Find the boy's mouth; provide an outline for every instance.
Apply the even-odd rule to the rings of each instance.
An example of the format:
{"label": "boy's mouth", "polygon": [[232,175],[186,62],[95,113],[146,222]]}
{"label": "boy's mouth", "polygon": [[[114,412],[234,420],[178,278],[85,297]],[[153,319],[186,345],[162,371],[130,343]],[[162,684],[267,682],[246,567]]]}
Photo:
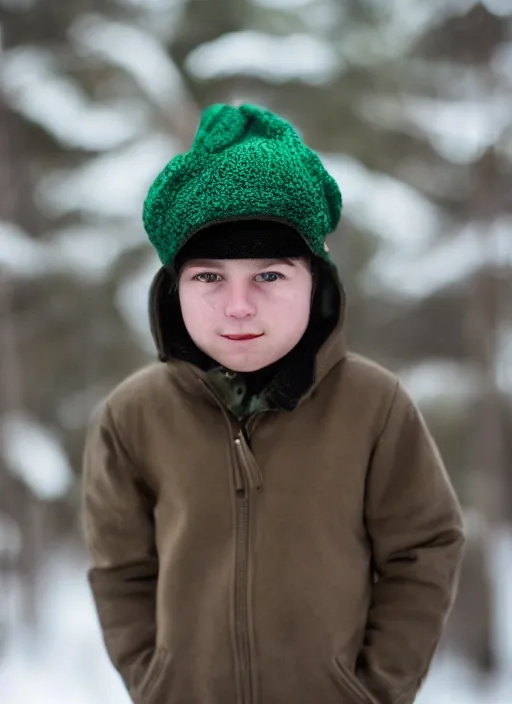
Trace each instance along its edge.
{"label": "boy's mouth", "polygon": [[236,335],[238,334],[232,335],[222,335],[224,338],[235,341],[251,340],[262,336],[263,334],[264,333],[260,334],[252,334]]}

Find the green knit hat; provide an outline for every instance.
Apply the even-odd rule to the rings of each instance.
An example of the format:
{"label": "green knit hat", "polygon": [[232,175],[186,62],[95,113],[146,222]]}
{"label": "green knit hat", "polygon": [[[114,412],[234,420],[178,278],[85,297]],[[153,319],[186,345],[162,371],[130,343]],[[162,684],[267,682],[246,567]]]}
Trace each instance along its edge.
{"label": "green knit hat", "polygon": [[305,239],[312,251],[319,256],[330,261],[324,238],[336,228],[341,215],[341,194],[335,181],[324,168],[317,154],[305,145],[294,128],[289,122],[268,110],[249,104],[237,106],[214,104],[203,111],[199,127],[190,150],[173,158],[161,172],[150,187],[144,204],[143,217],[144,227],[163,265],[171,265],[179,249],[194,233],[214,223],[242,219],[268,219],[282,221],[293,226]]}

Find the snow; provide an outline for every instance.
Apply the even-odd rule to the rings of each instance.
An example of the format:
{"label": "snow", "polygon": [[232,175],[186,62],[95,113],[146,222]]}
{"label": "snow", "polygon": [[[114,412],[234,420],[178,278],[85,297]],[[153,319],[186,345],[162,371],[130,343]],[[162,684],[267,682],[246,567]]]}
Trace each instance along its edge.
{"label": "snow", "polygon": [[[373,95],[362,96],[359,101],[359,109],[362,115],[370,121],[378,120],[380,124],[410,131],[412,124],[426,135],[437,152],[451,162],[462,164],[471,163],[478,159],[485,150],[496,143],[510,124],[510,96],[501,90],[496,96],[486,96],[484,88],[473,85],[474,91],[480,91],[479,99],[458,101],[402,96],[399,100]],[[496,59],[498,67],[506,66],[510,60],[505,52]],[[475,84],[475,74],[466,72],[466,86],[470,81]],[[461,70],[450,67],[453,78],[456,69],[460,75]],[[468,86],[465,92],[470,95],[472,89]]]}
{"label": "snow", "polygon": [[417,98],[413,101],[406,101],[402,108],[430,137],[432,144],[442,156],[458,163],[472,163],[489,147],[499,141],[501,135],[510,124],[510,96],[501,94],[491,99],[481,96],[479,100],[472,101],[448,102]]}
{"label": "snow", "polygon": [[177,104],[183,106],[183,101],[187,100],[187,92],[181,75],[162,44],[154,37],[138,28],[123,23],[110,21],[97,15],[85,15],[75,21],[70,30],[70,36],[79,50],[87,55],[99,56],[104,60],[127,71],[136,81],[139,87],[157,103],[166,109],[175,108]]}
{"label": "snow", "polygon": [[31,276],[35,273],[46,274],[53,265],[43,245],[29,237],[20,227],[12,223],[5,221],[0,221],[0,265],[4,266],[10,270],[15,272],[20,276]]}
{"label": "snow", "polygon": [[133,217],[140,221],[142,216],[142,205],[149,186],[159,172],[178,151],[178,144],[168,136],[156,133],[151,136],[128,146],[123,149],[92,159],[82,168],[69,171],[55,172],[42,180],[39,186],[39,195],[48,208],[58,213],[66,213],[76,211],[87,211],[97,216],[124,217]]}
{"label": "snow", "polygon": [[48,235],[46,240],[35,240],[13,223],[0,221],[0,264],[20,278],[35,278],[58,272],[71,273],[80,278],[95,281],[102,280],[118,257],[132,247],[140,245],[144,240],[141,227],[136,229],[130,221],[123,229],[107,228],[102,224],[96,226],[78,225],[62,229]]}
{"label": "snow", "polygon": [[401,380],[414,398],[421,406],[436,401],[443,397],[448,401],[471,401],[478,392],[478,377],[470,365],[459,364],[451,360],[428,360],[409,368],[401,370],[399,375]]}
{"label": "snow", "polygon": [[267,9],[276,9],[294,12],[299,9],[312,4],[315,0],[253,0],[254,4]]}
{"label": "snow", "polygon": [[435,291],[469,277],[486,264],[492,264],[504,270],[512,265],[512,217],[506,216],[498,218],[487,227],[485,232],[480,231],[476,225],[471,224],[456,234],[440,242],[422,253],[422,257],[414,256],[404,250],[400,251],[385,249],[377,254],[362,277],[367,290],[378,290],[382,287],[401,295],[420,298]]}
{"label": "snow", "polygon": [[492,13],[498,16],[508,16],[512,15],[512,2],[509,0],[481,0],[482,4]]}
{"label": "snow", "polygon": [[[0,662],[0,688],[3,704],[54,704],[59,701],[68,704],[129,704],[130,700],[119,677],[110,664],[104,648],[92,598],[86,578],[87,563],[75,546],[65,547],[55,551],[52,559],[46,563],[42,581],[43,587],[39,595],[40,615],[40,630],[36,639],[18,623],[13,629],[14,637],[10,639],[7,654]],[[19,586],[14,585],[14,589],[19,592]]]}
{"label": "snow", "polygon": [[413,188],[395,178],[369,170],[351,157],[329,154],[320,154],[323,164],[337,182],[343,195],[343,215],[362,227],[370,230],[383,239],[385,243],[391,244],[405,252],[413,254],[433,241],[440,227],[440,216],[431,203]]}
{"label": "snow", "polygon": [[273,36],[254,31],[227,33],[214,41],[200,45],[188,55],[186,62],[187,69],[198,78],[209,79],[242,74],[258,77],[277,84],[296,79],[316,84],[324,83],[342,70],[343,63],[330,44],[307,34],[290,34],[286,36]]}
{"label": "snow", "polygon": [[483,682],[468,664],[451,655],[439,657],[436,663],[436,667],[416,699],[415,704],[509,704],[512,700],[512,687],[505,672],[501,673],[496,677],[490,679],[487,683]]}
{"label": "snow", "polygon": [[41,49],[23,46],[4,53],[2,67],[0,74],[0,84],[11,105],[19,112],[51,133],[65,145],[93,150],[104,150],[116,147],[138,134],[143,124],[135,104],[103,105],[89,100],[73,80],[58,74],[51,55]]}
{"label": "snow", "polygon": [[128,6],[135,7],[149,13],[161,9],[166,9],[178,7],[178,8],[182,6],[186,0],[119,0],[117,1]]}
{"label": "snow", "polygon": [[[446,403],[471,403],[480,393],[479,377],[475,368],[468,364],[458,363],[452,360],[427,360],[401,370],[399,376],[417,402],[422,406],[431,403],[437,403],[440,398]],[[496,358],[495,382],[501,393],[512,394],[512,326],[508,324],[502,326],[498,333],[498,340]]]}
{"label": "snow", "polygon": [[512,583],[512,530],[510,526],[493,528],[489,537],[491,573],[493,577],[494,606],[493,613],[493,630],[495,634],[498,659],[498,671],[486,681],[480,678],[473,668],[466,662],[459,660],[450,653],[446,653],[437,658],[432,674],[428,678],[415,704],[510,704],[512,700],[512,633],[512,591],[509,587]]}
{"label": "snow", "polygon": [[54,233],[48,246],[60,264],[61,269],[65,271],[72,271],[78,275],[91,279],[99,280],[103,279],[112,265],[122,254],[127,252],[132,246],[137,246],[145,242],[141,227],[136,229],[130,221],[123,229],[108,229],[101,225],[96,227],[79,225],[62,229]]}
{"label": "snow", "polygon": [[[508,529],[501,529],[492,536],[491,571],[495,577],[494,582],[495,611],[494,618],[498,658],[502,669],[512,674],[512,600],[510,587],[512,583],[512,531]],[[510,695],[509,701],[512,701],[512,677],[508,683]]]}
{"label": "snow", "polygon": [[44,427],[28,416],[18,413],[3,416],[0,427],[3,443],[3,455],[10,469],[23,479],[37,497],[43,500],[50,500],[59,498],[65,495],[72,485],[74,477],[64,450],[49,429]]}

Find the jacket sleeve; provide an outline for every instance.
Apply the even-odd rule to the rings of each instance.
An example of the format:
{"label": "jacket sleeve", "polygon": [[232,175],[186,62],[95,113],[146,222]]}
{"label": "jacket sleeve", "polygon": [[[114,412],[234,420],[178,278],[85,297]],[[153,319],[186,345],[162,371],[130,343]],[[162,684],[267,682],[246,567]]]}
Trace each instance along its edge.
{"label": "jacket sleeve", "polygon": [[88,575],[108,655],[130,692],[138,688],[154,652],[156,631],[155,612],[158,563],[154,539],[153,502],[150,491],[141,479],[137,468],[128,454],[114,425],[108,402],[89,427],[84,450],[82,505],[85,540],[92,562]]}
{"label": "jacket sleeve", "polygon": [[364,643],[357,664],[357,675],[380,704],[411,704],[426,675],[455,597],[465,541],[461,509],[438,451],[419,411],[402,386],[398,383],[385,425],[374,449],[369,469],[365,508],[365,520],[373,552],[374,571],[376,575],[366,627]]}

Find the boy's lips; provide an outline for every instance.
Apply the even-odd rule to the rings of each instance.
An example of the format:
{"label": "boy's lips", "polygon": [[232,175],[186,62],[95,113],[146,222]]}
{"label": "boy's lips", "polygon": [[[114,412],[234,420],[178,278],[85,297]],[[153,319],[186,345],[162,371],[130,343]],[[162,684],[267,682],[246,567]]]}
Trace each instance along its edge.
{"label": "boy's lips", "polygon": [[251,340],[262,336],[264,334],[262,333],[260,334],[244,334],[222,335],[224,338],[235,341]]}

